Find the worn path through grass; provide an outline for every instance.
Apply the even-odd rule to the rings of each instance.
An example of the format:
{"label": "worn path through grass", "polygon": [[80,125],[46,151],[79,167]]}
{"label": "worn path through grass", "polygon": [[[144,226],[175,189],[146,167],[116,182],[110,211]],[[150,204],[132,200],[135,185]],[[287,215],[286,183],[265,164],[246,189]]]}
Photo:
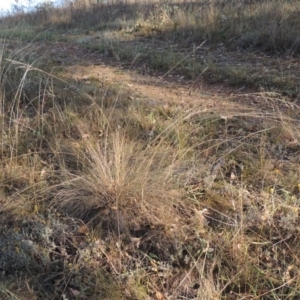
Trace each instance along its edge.
{"label": "worn path through grass", "polygon": [[[95,89],[104,85],[109,85],[127,90],[134,100],[146,101],[153,104],[165,107],[172,106],[181,106],[186,112],[190,109],[213,109],[215,113],[230,114],[242,112],[244,110],[262,113],[265,111],[274,111],[274,105],[281,107],[283,111],[292,110],[294,114],[298,115],[299,111],[298,105],[287,97],[275,92],[264,91],[239,85],[234,86],[229,85],[225,82],[219,83],[209,83],[201,78],[194,80],[187,79],[182,75],[159,71],[151,69],[144,65],[132,63],[125,61],[117,61],[112,57],[108,57],[101,55],[83,47],[77,43],[69,42],[65,43],[57,43],[50,45],[46,45],[38,51],[46,53],[45,59],[50,61],[60,69],[60,76],[74,80],[79,83],[93,96]],[[240,55],[235,57],[231,56],[230,64],[236,64],[236,68],[243,67],[242,64],[251,63],[251,60],[246,60],[244,56]],[[231,54],[224,51],[222,55],[216,55],[216,59],[220,59],[221,56],[225,58],[222,62],[224,64],[229,61],[226,58]],[[286,61],[282,63],[287,69],[292,66],[294,68],[298,63],[292,60],[288,66]],[[271,59],[270,70],[276,62]],[[262,69],[266,61],[261,58]],[[207,56],[213,55],[207,51]],[[260,68],[257,62],[256,69]],[[293,75],[297,78],[297,72]]]}

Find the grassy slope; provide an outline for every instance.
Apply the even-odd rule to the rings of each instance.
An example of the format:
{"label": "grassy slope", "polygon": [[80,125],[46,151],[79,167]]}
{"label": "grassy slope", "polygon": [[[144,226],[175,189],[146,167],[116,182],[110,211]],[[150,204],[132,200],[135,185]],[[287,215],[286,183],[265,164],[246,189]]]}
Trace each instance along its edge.
{"label": "grassy slope", "polygon": [[[0,223],[0,291],[1,299],[252,299],[298,299],[300,286],[299,267],[299,219],[298,215],[300,196],[299,161],[299,124],[297,56],[299,52],[299,9],[294,1],[212,1],[162,3],[158,2],[98,5],[92,7],[83,3],[59,9],[45,6],[35,13],[2,19],[1,68],[1,99],[0,118],[1,126]],[[189,85],[218,83],[225,86],[225,91],[249,89],[255,92],[231,97],[215,96],[216,101],[226,105],[202,109],[193,102],[189,108],[136,99],[136,95],[124,86],[89,78],[90,84],[61,78],[65,65],[73,65],[69,57],[50,57],[45,48],[55,41],[62,47],[75,44],[93,51],[107,64],[127,66],[143,72],[185,76]],[[231,105],[241,101],[241,106]]]}

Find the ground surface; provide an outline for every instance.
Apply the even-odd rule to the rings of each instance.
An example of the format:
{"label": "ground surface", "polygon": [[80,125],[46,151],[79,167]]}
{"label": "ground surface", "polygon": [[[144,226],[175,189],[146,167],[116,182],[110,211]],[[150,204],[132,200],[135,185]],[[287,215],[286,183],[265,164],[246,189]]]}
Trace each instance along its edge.
{"label": "ground surface", "polygon": [[[29,53],[47,66],[56,79],[61,77],[57,95],[49,84],[37,91],[32,100],[19,104],[22,109],[21,117],[10,123],[20,125],[20,143],[7,142],[7,157],[16,164],[19,174],[5,161],[6,172],[2,179],[3,203],[17,199],[16,216],[9,231],[3,233],[4,246],[11,250],[5,251],[5,262],[20,259],[15,244],[20,243],[26,251],[31,253],[34,245],[42,247],[35,252],[39,260],[25,256],[21,266],[26,268],[32,264],[37,270],[33,277],[31,295],[47,295],[48,299],[62,299],[66,293],[71,299],[104,299],[202,299],[202,290],[206,290],[208,299],[262,299],[266,295],[271,298],[274,291],[280,290],[283,300],[286,294],[298,296],[299,278],[298,238],[299,234],[299,127],[300,111],[296,84],[300,78],[299,58],[289,56],[277,56],[237,49],[233,52],[222,45],[212,48],[204,45],[189,54],[183,46],[172,45],[174,50],[190,56],[204,65],[203,73],[215,68],[217,72],[211,72],[211,78],[200,75],[193,79],[180,69],[156,70],[146,62],[120,57],[122,51],[113,52],[109,47],[100,52],[89,48],[81,42],[98,38],[88,35],[54,43],[30,43],[37,53]],[[155,45],[141,38],[121,41],[119,46],[136,47],[138,43],[161,50],[170,46],[164,41],[159,39]],[[161,186],[168,166],[176,183],[167,187]],[[7,274],[8,282],[16,280],[14,270],[20,266],[7,263],[13,275]],[[7,47],[13,52],[19,45],[10,40]],[[20,166],[31,168],[30,179]],[[104,219],[103,228],[95,226],[95,221]],[[29,159],[22,165],[19,161],[23,154]],[[81,100],[89,104],[79,110]],[[226,79],[226,69],[234,70]],[[16,158],[8,155],[16,148]],[[27,210],[22,216],[22,208],[27,202]],[[66,106],[75,99],[75,106]],[[8,290],[13,290],[14,284],[8,285]],[[7,135],[14,131],[8,126]],[[108,154],[103,155],[100,144]],[[122,104],[123,96],[129,104]],[[30,105],[34,113],[27,113]],[[41,263],[46,272],[40,271]],[[96,102],[95,109],[90,99]]]}

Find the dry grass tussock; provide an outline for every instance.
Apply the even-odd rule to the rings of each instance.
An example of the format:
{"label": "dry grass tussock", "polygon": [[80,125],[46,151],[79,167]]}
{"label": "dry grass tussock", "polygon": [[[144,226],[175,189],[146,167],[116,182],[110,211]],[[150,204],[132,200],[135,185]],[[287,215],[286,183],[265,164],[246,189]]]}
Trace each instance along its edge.
{"label": "dry grass tussock", "polygon": [[[102,93],[90,93],[90,87],[74,81],[58,78],[57,73],[37,56],[38,50],[33,42],[17,50],[11,50],[4,41],[0,48],[1,90],[0,122],[1,126],[0,223],[0,299],[208,299],[298,299],[300,290],[299,235],[300,176],[299,165],[300,138],[299,105],[280,95],[273,93],[238,94],[238,100],[233,97],[216,97],[225,107],[199,108],[196,103],[189,106],[167,105],[145,99],[138,99],[122,86],[116,87],[107,82],[97,87]],[[233,8],[237,19],[243,14],[236,1],[222,3],[214,0],[208,9]],[[179,25],[191,21],[177,11],[167,16],[170,22],[181,17]],[[256,10],[255,2],[245,3],[246,9]],[[248,101],[251,97],[259,100],[259,105],[251,106]],[[272,2],[263,1],[256,5],[273,6]],[[182,2],[183,8],[198,4]],[[91,13],[88,6],[84,6],[86,15]],[[282,6],[293,5],[282,1]]]}
{"label": "dry grass tussock", "polygon": [[87,222],[104,225],[114,230],[116,234],[125,233],[132,231],[142,230],[141,226],[156,226],[161,225],[161,219],[170,227],[175,215],[175,206],[179,199],[180,195],[171,193],[176,186],[172,179],[173,168],[178,158],[174,150],[166,146],[158,145],[143,149],[141,144],[126,138],[125,132],[118,130],[98,140],[93,141],[89,138],[85,140],[83,148],[85,152],[81,155],[84,160],[84,169],[80,176],[67,172],[66,181],[59,184],[54,191],[53,205],[60,208],[77,217],[83,218]]}

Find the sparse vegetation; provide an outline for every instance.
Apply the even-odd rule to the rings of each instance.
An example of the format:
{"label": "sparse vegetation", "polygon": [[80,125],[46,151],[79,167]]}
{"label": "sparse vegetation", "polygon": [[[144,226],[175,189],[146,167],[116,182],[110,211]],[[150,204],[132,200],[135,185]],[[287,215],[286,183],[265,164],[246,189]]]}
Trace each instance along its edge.
{"label": "sparse vegetation", "polygon": [[105,3],[75,1],[57,9],[49,4],[37,8],[34,12],[1,18],[0,81],[1,167],[0,186],[0,299],[6,299],[230,299],[296,299],[300,298],[299,229],[300,188],[299,153],[300,148],[298,44],[300,23],[298,1],[185,1],[163,3],[149,0],[149,2]]}

